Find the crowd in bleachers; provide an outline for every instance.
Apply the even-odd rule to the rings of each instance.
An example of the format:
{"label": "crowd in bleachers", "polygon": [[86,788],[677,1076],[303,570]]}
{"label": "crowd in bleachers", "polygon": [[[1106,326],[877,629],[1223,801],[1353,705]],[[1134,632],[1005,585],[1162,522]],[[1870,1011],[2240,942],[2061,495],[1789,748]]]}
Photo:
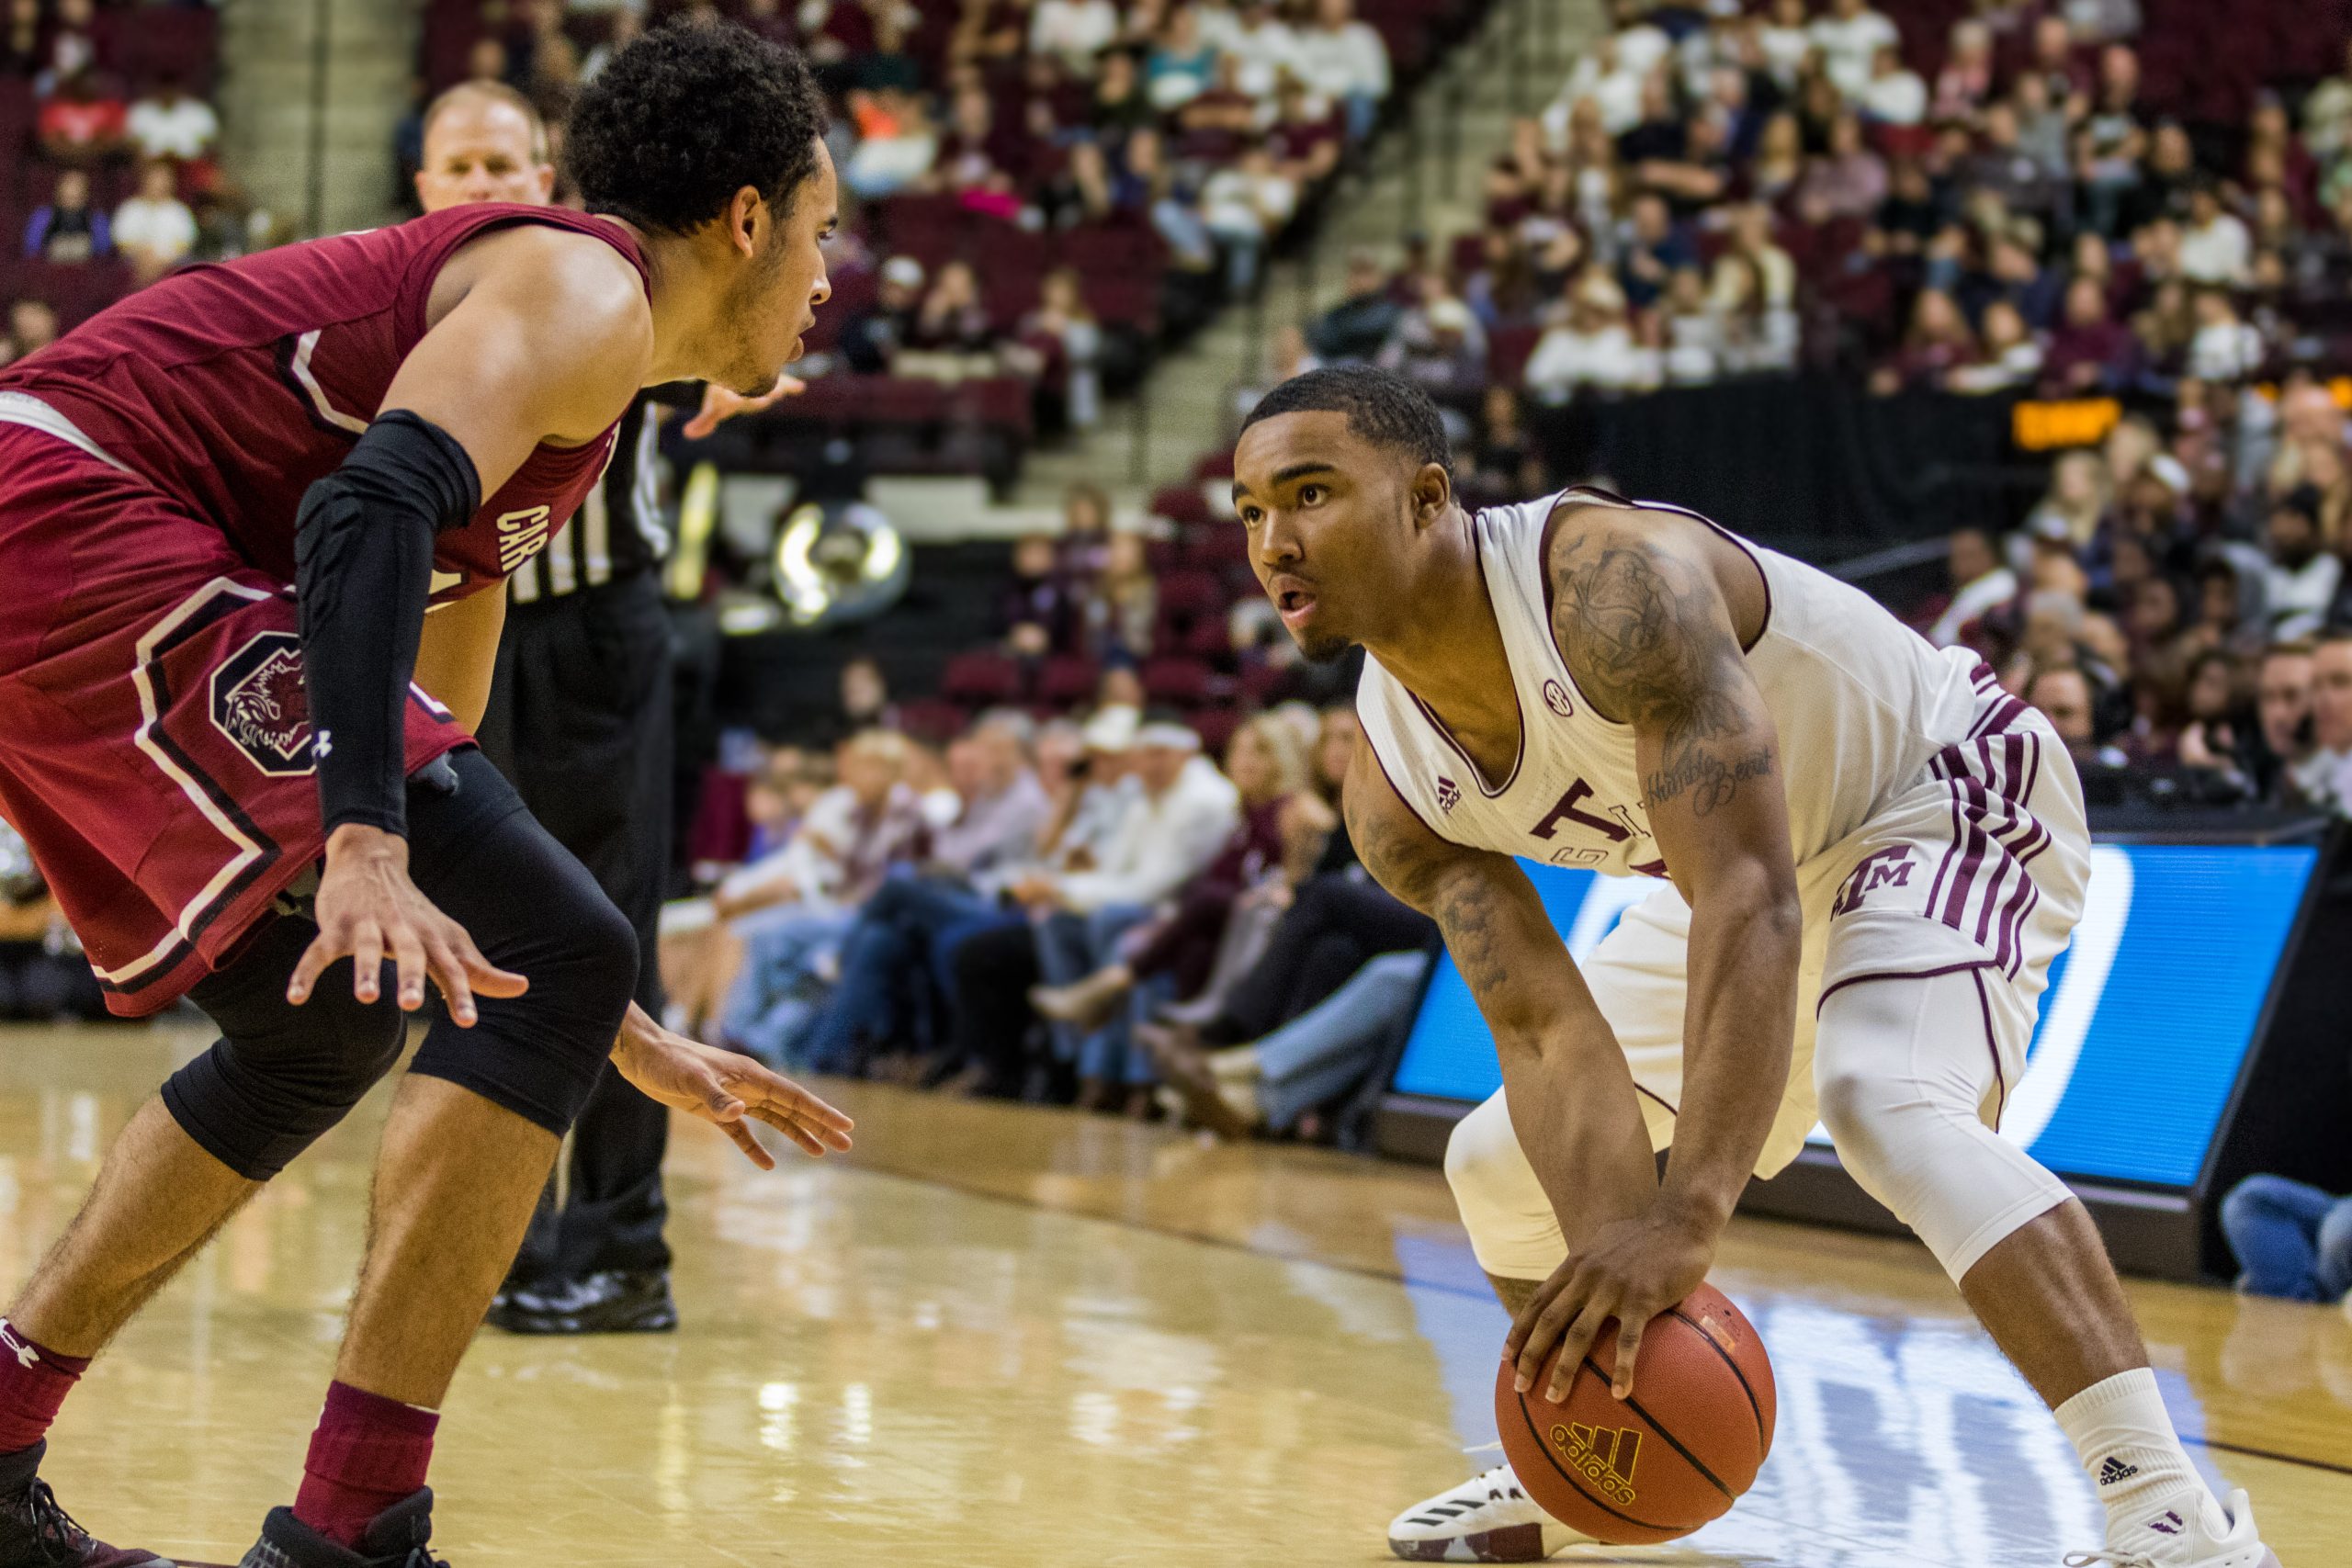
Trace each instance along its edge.
{"label": "crowd in bleachers", "polygon": [[6,0],[0,6],[0,364],[32,352],[122,295],[182,263],[243,254],[254,242],[256,223],[215,161],[220,124],[208,96],[215,72],[215,17],[204,0]]}
{"label": "crowd in bleachers", "polygon": [[[646,26],[707,24],[729,17],[807,51],[836,107],[831,139],[852,221],[831,261],[834,300],[809,343],[809,392],[780,412],[780,420],[910,427],[968,418],[1027,441],[1036,430],[1092,424],[1106,388],[1133,380],[1162,343],[1195,329],[1219,301],[1255,289],[1267,254],[1311,216],[1344,164],[1375,130],[1391,97],[1475,17],[1480,0],[975,0],[920,6],[899,0],[734,1],[436,0],[429,7],[419,100],[463,77],[503,79],[534,96],[553,122],[612,49]],[[971,468],[968,448],[888,453],[895,469]],[[419,133],[413,116],[399,140],[413,161]]]}

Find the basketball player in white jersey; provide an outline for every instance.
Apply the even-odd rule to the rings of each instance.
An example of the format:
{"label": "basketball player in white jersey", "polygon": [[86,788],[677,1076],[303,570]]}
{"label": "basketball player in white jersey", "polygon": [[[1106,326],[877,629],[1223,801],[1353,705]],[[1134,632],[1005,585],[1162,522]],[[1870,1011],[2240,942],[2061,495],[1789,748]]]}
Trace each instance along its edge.
{"label": "basketball player in white jersey", "polygon": [[[1925,1240],[2003,1349],[2057,1415],[2108,1510],[2107,1540],[2067,1562],[2117,1568],[2276,1568],[2243,1493],[2215,1499],[2176,1436],[2100,1235],[2064,1186],[1993,1129],[2024,1061],[2047,971],[2081,910],[2089,847],[2077,777],[2055,733],[1965,653],[1937,651],[1858,591],[1689,514],[1583,490],[1471,515],[1454,501],[1440,416],[1418,389],[1383,371],[1312,371],[1270,392],[1243,428],[1233,491],[1258,577],[1309,657],[1368,650],[1358,702],[1367,739],[1346,785],[1347,821],[1363,861],[1389,890],[1435,918],[1496,1038],[1505,1088],[1456,1128],[1445,1165],[1477,1257],[1516,1321],[1504,1351],[1526,1389],[1555,1343],[1573,1370],[1605,1318],[1619,1318],[1617,1393],[1628,1393],[1644,1325],[1702,1282],[1745,1181],[1785,1168],[1817,1119],[1828,1126],[1847,1170]],[[1503,1467],[1406,1513],[1390,1527],[1391,1549],[1413,1561],[1534,1561],[1582,1538],[1542,1515]],[[1659,880],[1578,968],[1514,857]]]}

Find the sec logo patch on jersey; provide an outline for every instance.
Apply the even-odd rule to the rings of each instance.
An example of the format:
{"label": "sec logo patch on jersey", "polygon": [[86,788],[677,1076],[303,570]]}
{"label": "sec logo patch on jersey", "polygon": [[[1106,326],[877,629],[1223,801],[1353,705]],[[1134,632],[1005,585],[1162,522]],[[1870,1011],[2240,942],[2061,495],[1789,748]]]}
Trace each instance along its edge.
{"label": "sec logo patch on jersey", "polygon": [[1572,716],[1574,710],[1570,697],[1561,682],[1554,679],[1545,681],[1542,689],[1543,699],[1547,708],[1556,716],[1565,718]]}

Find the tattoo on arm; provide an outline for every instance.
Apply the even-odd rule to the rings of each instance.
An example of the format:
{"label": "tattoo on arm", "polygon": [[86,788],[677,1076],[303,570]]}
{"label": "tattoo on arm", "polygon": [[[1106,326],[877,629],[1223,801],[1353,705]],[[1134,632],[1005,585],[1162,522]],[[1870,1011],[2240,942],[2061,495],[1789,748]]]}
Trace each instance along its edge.
{"label": "tattoo on arm", "polygon": [[1434,919],[1457,966],[1475,994],[1500,985],[1508,972],[1507,942],[1499,927],[1497,889],[1476,862],[1487,857],[1438,840],[1420,822],[1408,818],[1385,780],[1351,780],[1342,803],[1350,835],[1362,863],[1389,893]]}
{"label": "tattoo on arm", "polygon": [[1703,817],[1731,803],[1745,782],[1770,775],[1776,766],[1771,746],[1757,744],[1743,692],[1742,654],[1723,613],[1716,591],[1700,568],[1613,529],[1561,541],[1553,562],[1555,636],[1586,694],[1608,715],[1659,737],[1658,761],[1643,780],[1645,810],[1688,797],[1693,816]]}

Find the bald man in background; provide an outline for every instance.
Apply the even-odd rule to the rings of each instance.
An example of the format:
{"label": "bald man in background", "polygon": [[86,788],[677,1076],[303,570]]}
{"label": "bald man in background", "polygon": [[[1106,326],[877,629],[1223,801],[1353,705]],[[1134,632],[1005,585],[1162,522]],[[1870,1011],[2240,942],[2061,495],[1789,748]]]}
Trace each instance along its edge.
{"label": "bald man in background", "polygon": [[[586,865],[640,935],[638,1001],[658,1018],[662,1006],[655,932],[671,856],[671,632],[658,570],[668,543],[653,468],[663,399],[650,395],[624,416],[603,482],[559,536],[508,580],[509,604],[491,701],[478,739],[542,824]],[[669,1113],[608,1068],[575,1125],[561,1203],[552,1179],[489,1321],[514,1333],[666,1332],[675,1328],[662,1174]],[[417,194],[426,212],[489,201],[549,204],[558,179],[543,119],[525,96],[502,84],[468,83],[446,93],[426,110]],[[800,387],[788,378],[765,397],[747,399],[713,384],[685,434],[698,437],[734,414],[756,412]]]}

